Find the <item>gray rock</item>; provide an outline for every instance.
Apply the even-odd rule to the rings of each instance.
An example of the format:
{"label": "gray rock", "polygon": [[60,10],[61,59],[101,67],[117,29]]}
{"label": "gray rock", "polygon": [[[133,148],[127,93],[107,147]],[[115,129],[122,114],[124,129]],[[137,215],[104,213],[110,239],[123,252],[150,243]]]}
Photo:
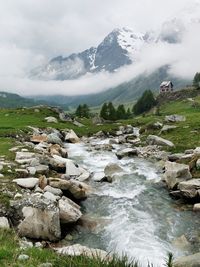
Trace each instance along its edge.
{"label": "gray rock", "polygon": [[181,257],[175,260],[174,265],[172,266],[177,267],[200,267],[200,253],[198,253],[188,256]]}
{"label": "gray rock", "polygon": [[16,152],[16,156],[15,160],[19,160],[30,159],[35,158],[35,153],[29,152]]}
{"label": "gray rock", "polygon": [[196,163],[196,166],[197,170],[200,170],[200,159],[198,159]]}
{"label": "gray rock", "polygon": [[94,174],[92,178],[95,182],[101,182],[106,180],[106,177],[104,172],[98,172]]}
{"label": "gray rock", "polygon": [[80,142],[80,139],[79,138],[73,130],[69,130],[67,134],[66,132],[65,139],[65,141],[72,143],[76,143]]}
{"label": "gray rock", "polygon": [[60,198],[60,196],[57,196],[53,194],[50,192],[45,192],[44,195],[44,197],[54,202],[58,201]]}
{"label": "gray rock", "polygon": [[179,183],[190,179],[192,178],[192,176],[189,169],[189,166],[184,164],[174,163],[176,162],[171,162],[167,161],[165,164],[165,168],[164,179],[170,189],[174,189]]}
{"label": "gray rock", "polygon": [[14,182],[21,187],[29,189],[33,189],[37,184],[38,186],[39,180],[38,178],[20,178],[18,179],[14,179],[13,182]]}
{"label": "gray rock", "polygon": [[90,172],[81,167],[79,167],[79,169],[81,173],[81,175],[76,178],[78,181],[83,182],[89,179],[91,174],[90,173]]}
{"label": "gray rock", "polygon": [[118,174],[122,172],[123,172],[123,170],[118,164],[114,163],[110,163],[105,167],[104,172],[106,177],[109,182],[111,182],[113,180],[113,176],[116,174]]}
{"label": "gray rock", "polygon": [[128,157],[137,156],[138,154],[138,150],[134,148],[125,148],[125,149],[117,151],[116,156],[120,159],[122,159],[124,157]]}
{"label": "gray rock", "polygon": [[196,203],[195,205],[194,203],[193,210],[194,211],[195,211],[199,212],[200,210],[200,203]]}
{"label": "gray rock", "polygon": [[75,199],[85,199],[89,193],[91,189],[90,188],[88,185],[82,182],[77,181],[72,179],[68,180],[65,180],[57,178],[49,178],[49,185],[53,187],[58,188],[64,191],[68,191],[72,194]]}
{"label": "gray rock", "polygon": [[45,118],[46,122],[51,123],[58,123],[58,122],[57,118],[56,118],[52,116],[48,117]]}
{"label": "gray rock", "polygon": [[76,164],[71,160],[69,159],[65,159],[66,167],[66,175],[69,176],[79,176],[81,175],[81,171],[78,165],[74,165]]}
{"label": "gray rock", "polygon": [[178,184],[178,188],[184,197],[190,198],[194,198],[198,196],[199,194],[198,195],[198,191],[200,188],[200,179],[192,179],[190,180],[181,182]]}
{"label": "gray rock", "polygon": [[168,155],[168,159],[169,161],[173,161],[173,162],[181,159],[184,155],[183,153],[175,153],[177,154],[172,154]]}
{"label": "gray rock", "polygon": [[25,261],[29,259],[30,257],[28,255],[24,254],[20,254],[18,257],[18,260],[23,261]]}
{"label": "gray rock", "polygon": [[52,187],[48,185],[44,188],[44,192],[49,192],[57,196],[62,196],[63,193],[61,189]]}
{"label": "gray rock", "polygon": [[165,121],[168,122],[182,122],[186,120],[185,116],[179,115],[174,114],[174,115],[165,116]]}
{"label": "gray rock", "polygon": [[47,165],[43,165],[41,164],[37,166],[35,166],[36,173],[38,174],[47,175],[49,171],[49,167]]}
{"label": "gray rock", "polygon": [[26,238],[24,238],[20,240],[19,243],[20,249],[25,250],[29,248],[32,248],[33,247],[33,243],[31,241],[27,241]]}
{"label": "gray rock", "polygon": [[81,211],[80,210],[80,206],[79,206],[75,203],[66,197],[62,197],[62,199],[60,199],[58,203],[59,203],[60,215],[60,219],[61,223],[72,223],[77,221],[82,215]]}
{"label": "gray rock", "polygon": [[18,220],[19,224],[18,225],[18,232],[21,237],[54,241],[59,240],[61,236],[60,222],[59,215],[59,208],[57,207],[57,203],[50,201],[52,200],[46,199],[42,194],[38,194],[38,193],[31,196],[18,201],[11,202],[11,208],[13,212],[12,221],[13,219],[16,225]]}
{"label": "gray rock", "polygon": [[90,258],[97,258],[102,260],[105,261],[105,260],[108,261],[112,258],[110,254],[109,254],[105,251],[98,249],[89,248],[85,246],[83,246],[79,244],[75,244],[75,245],[63,247],[61,248],[55,248],[56,252],[61,255],[75,256],[79,256],[83,255],[86,256]]}
{"label": "gray rock", "polygon": [[157,129],[161,129],[163,125],[161,122],[157,122],[152,125]]}
{"label": "gray rock", "polygon": [[164,125],[161,130],[160,133],[167,132],[171,131],[172,130],[177,128],[177,126],[171,125]]}
{"label": "gray rock", "polygon": [[10,227],[8,220],[6,217],[0,217],[0,228],[4,228],[9,229]]}
{"label": "gray rock", "polygon": [[147,143],[150,145],[166,146],[170,147],[174,147],[174,144],[170,141],[154,135],[149,135],[147,138]]}
{"label": "gray rock", "polygon": [[59,134],[53,133],[52,133],[48,135],[47,138],[47,142],[53,144],[58,144],[62,146],[63,145],[62,141],[58,135]]}

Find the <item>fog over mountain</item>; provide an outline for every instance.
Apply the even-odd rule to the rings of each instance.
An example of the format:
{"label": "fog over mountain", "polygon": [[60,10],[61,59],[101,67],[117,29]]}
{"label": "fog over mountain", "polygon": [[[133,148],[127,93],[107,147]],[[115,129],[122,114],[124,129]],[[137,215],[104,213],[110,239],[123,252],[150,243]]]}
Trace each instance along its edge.
{"label": "fog over mountain", "polygon": [[176,0],[172,1],[154,0],[150,3],[146,0],[134,1],[128,0],[123,2],[116,0],[98,2],[91,0],[85,0],[83,4],[79,0],[71,1],[59,0],[55,2],[51,0],[40,1],[36,0],[25,1],[21,0],[14,2],[10,0],[1,3],[0,20],[2,26],[0,30],[0,54],[1,58],[0,65],[0,90],[15,92],[25,95],[50,94],[80,95],[99,92],[129,81],[143,73],[150,74],[165,65],[169,66],[168,74],[184,79],[191,79],[196,71],[200,70],[199,52],[200,42],[200,1],[192,0]]}

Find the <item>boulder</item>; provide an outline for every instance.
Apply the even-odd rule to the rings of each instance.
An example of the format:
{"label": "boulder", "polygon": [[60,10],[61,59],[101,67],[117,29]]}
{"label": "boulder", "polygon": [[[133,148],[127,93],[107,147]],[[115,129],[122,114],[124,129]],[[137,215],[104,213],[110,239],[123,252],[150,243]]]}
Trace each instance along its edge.
{"label": "boulder", "polygon": [[200,147],[196,147],[193,152],[195,152],[193,153],[197,156],[200,156]]}
{"label": "boulder", "polygon": [[39,177],[39,186],[42,190],[47,186],[48,182],[48,181],[45,175],[43,175]]}
{"label": "boulder", "polygon": [[176,267],[200,267],[200,253],[196,253],[196,254],[181,257],[175,260],[173,266]]}
{"label": "boulder", "polygon": [[83,246],[79,244],[75,244],[75,245],[63,247],[61,248],[55,248],[56,252],[61,255],[74,256],[80,256],[82,255],[94,259],[92,258],[97,258],[101,260],[102,261],[108,261],[112,258],[110,254],[105,251],[98,249],[89,248],[85,246]]}
{"label": "boulder", "polygon": [[66,149],[61,147],[61,146],[57,144],[54,144],[50,146],[48,150],[51,156],[56,155],[60,156],[64,158],[67,158],[68,156],[67,150]]}
{"label": "boulder", "polygon": [[76,179],[81,182],[83,182],[89,179],[91,174],[90,173],[90,172],[81,167],[79,167],[80,173],[81,171],[80,177],[79,175]]}
{"label": "boulder", "polygon": [[123,172],[123,170],[118,164],[114,163],[110,163],[105,167],[104,172],[106,177],[109,182],[111,182],[113,180],[113,176],[116,174],[121,173],[119,172]]}
{"label": "boulder", "polygon": [[106,180],[106,177],[104,172],[98,172],[94,174],[92,178],[95,182],[102,182]]}
{"label": "boulder", "polygon": [[21,187],[29,189],[33,189],[35,186],[39,184],[39,179],[37,178],[32,177],[28,178],[24,178],[14,179],[13,182],[14,182]]}
{"label": "boulder", "polygon": [[149,135],[147,138],[147,143],[150,145],[166,146],[170,147],[174,147],[174,144],[170,141],[162,138],[155,135]]}
{"label": "boulder", "polygon": [[40,239],[45,240],[56,241],[60,239],[61,235],[60,223],[59,214],[59,208],[57,207],[57,203],[45,198],[42,194],[38,194],[38,193],[31,196],[18,201],[11,201],[11,207],[13,214],[12,219],[15,223],[18,222],[18,232],[21,237],[25,237],[35,239]]}
{"label": "boulder", "polygon": [[80,139],[79,138],[73,130],[68,130],[70,131],[66,133],[65,137],[65,141],[72,143],[76,143],[80,142]]}
{"label": "boulder", "polygon": [[90,187],[84,183],[82,182],[77,181],[72,179],[70,180],[65,180],[57,178],[49,178],[49,185],[55,188],[58,188],[64,191],[69,191],[75,199],[85,199],[90,191]]}
{"label": "boulder", "polygon": [[36,154],[35,156],[35,153],[29,152],[16,152],[16,155],[15,160],[17,160],[30,159],[35,158]]}
{"label": "boulder", "polygon": [[174,115],[165,116],[165,121],[168,122],[182,122],[186,120],[185,116],[179,115],[174,114]]}
{"label": "boulder", "polygon": [[200,189],[200,179],[192,179],[190,180],[181,182],[178,184],[178,188],[184,197],[189,198],[194,198],[198,196],[199,196],[198,190]]}
{"label": "boulder", "polygon": [[164,125],[161,130],[160,133],[167,132],[171,131],[172,130],[177,128],[177,126],[171,125]]}
{"label": "boulder", "polygon": [[117,151],[116,156],[120,159],[122,159],[124,157],[128,157],[137,156],[138,154],[138,150],[135,148],[125,148],[125,149]]}
{"label": "boulder", "polygon": [[59,144],[61,147],[63,145],[62,141],[58,135],[57,133],[52,133],[48,135],[47,138],[47,142],[53,144]]}
{"label": "boulder", "polygon": [[58,122],[57,118],[56,118],[52,116],[48,116],[50,117],[46,117],[45,120],[46,122],[51,123],[58,123]]}
{"label": "boulder", "polygon": [[66,175],[69,176],[80,176],[81,174],[81,170],[78,165],[76,165],[73,161],[69,159],[65,159],[66,167]]}
{"label": "boulder", "polygon": [[[46,175],[49,173],[49,166],[40,164],[40,165],[35,166],[34,169],[35,173],[33,174],[37,174]],[[29,167],[29,171],[30,169],[32,167]],[[33,169],[32,170],[33,172]]]}
{"label": "boulder", "polygon": [[82,215],[81,211],[80,210],[80,206],[73,202],[73,201],[66,197],[62,197],[59,201],[58,203],[60,212],[60,219],[61,223],[65,224],[66,223],[73,223],[77,221]]}
{"label": "boulder", "polygon": [[55,155],[54,154],[53,158],[48,158],[47,156],[46,161],[48,162],[49,168],[59,173],[65,173],[66,171],[66,164],[65,162],[58,159],[59,158],[54,158]]}
{"label": "boulder", "polygon": [[30,139],[31,142],[37,144],[43,142],[47,142],[47,135],[45,134],[41,135],[33,135]]}
{"label": "boulder", "polygon": [[44,189],[44,192],[49,192],[57,196],[62,196],[63,193],[61,189],[52,187],[48,185],[46,185]]}
{"label": "boulder", "polygon": [[6,217],[0,217],[0,228],[9,229],[10,227],[8,220]]}
{"label": "boulder", "polygon": [[192,176],[189,169],[189,166],[184,164],[174,163],[176,162],[171,162],[167,161],[165,164],[165,168],[164,179],[170,189],[174,189],[179,183],[190,179],[192,178]]}
{"label": "boulder", "polygon": [[199,212],[200,210],[200,203],[196,203],[195,205],[194,203],[193,210],[194,211]]}

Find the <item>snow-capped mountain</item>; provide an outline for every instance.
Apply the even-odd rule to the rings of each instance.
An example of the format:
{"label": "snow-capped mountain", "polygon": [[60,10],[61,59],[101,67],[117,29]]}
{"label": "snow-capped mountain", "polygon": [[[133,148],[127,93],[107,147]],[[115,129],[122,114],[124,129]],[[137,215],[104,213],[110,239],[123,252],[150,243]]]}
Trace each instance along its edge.
{"label": "snow-capped mountain", "polygon": [[113,72],[118,70],[122,66],[130,64],[135,61],[139,52],[145,43],[149,41],[148,36],[141,33],[134,33],[131,29],[127,28],[122,28],[120,29],[115,29],[109,34],[105,38],[97,47],[92,47],[80,53],[75,54],[75,53],[67,57],[60,56],[52,59],[49,63],[44,66],[34,69],[31,73],[31,77],[34,78],[46,80],[58,80],[75,79],[87,73],[94,73],[104,71]]}

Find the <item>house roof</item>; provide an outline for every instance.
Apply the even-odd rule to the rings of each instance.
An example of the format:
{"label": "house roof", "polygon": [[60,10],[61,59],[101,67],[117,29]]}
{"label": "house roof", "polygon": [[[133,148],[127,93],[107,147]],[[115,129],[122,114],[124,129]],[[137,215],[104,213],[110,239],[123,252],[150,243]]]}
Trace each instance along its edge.
{"label": "house roof", "polygon": [[164,81],[159,85],[162,86],[168,86],[173,82],[169,81]]}

